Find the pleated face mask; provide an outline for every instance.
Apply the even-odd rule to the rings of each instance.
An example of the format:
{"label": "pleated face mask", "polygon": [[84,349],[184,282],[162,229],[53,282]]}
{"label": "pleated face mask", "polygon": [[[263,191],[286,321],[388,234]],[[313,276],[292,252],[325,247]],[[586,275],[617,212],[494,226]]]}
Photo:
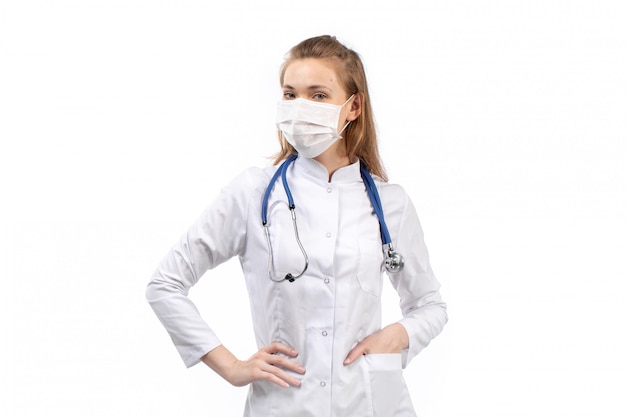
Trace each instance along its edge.
{"label": "pleated face mask", "polygon": [[277,126],[281,131],[284,137],[296,150],[300,156],[307,158],[313,158],[321,154],[337,141],[342,138],[341,134],[346,128],[350,122],[348,121],[341,130],[337,131],[340,114],[343,107],[352,99],[353,95],[342,105],[337,105],[313,101],[300,98],[292,100],[281,100],[278,105]]}

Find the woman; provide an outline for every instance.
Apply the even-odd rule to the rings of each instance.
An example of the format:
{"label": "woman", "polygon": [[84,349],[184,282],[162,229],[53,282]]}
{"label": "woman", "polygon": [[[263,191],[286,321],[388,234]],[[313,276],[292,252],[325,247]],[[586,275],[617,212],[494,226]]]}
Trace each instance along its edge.
{"label": "woman", "polygon": [[[402,375],[402,368],[440,332],[447,320],[446,308],[439,293],[439,285],[431,269],[418,218],[409,198],[400,186],[387,183],[377,149],[376,134],[363,65],[358,55],[329,35],[308,39],[293,47],[283,65],[280,80],[284,96],[279,105],[277,121],[281,150],[274,162],[288,161],[279,167],[249,168],[228,185],[162,261],[147,288],[147,299],[169,333],[187,367],[203,362],[236,387],[250,385],[244,416],[383,416],[406,417],[415,415]],[[187,297],[188,291],[206,271],[235,256],[240,258],[249,294],[258,351],[247,360],[237,359],[219,340]],[[403,320],[381,327],[381,294],[385,264],[392,284],[399,294]],[[372,210],[381,201],[386,227]],[[370,186],[368,171],[375,179]]]}

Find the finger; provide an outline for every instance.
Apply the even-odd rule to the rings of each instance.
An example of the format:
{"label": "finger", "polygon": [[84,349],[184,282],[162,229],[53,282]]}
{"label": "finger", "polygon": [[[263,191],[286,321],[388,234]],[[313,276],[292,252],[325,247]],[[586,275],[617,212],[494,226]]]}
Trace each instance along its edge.
{"label": "finger", "polygon": [[348,365],[352,363],[356,360],[361,356],[366,354],[367,353],[365,344],[361,343],[359,343],[350,351],[344,361],[343,365]]}
{"label": "finger", "polygon": [[274,376],[282,381],[287,384],[287,387],[291,385],[292,386],[300,386],[302,382],[298,379],[279,368],[274,368],[272,372]]}
{"label": "finger", "polygon": [[298,356],[298,352],[292,347],[287,345],[280,342],[274,342],[261,349],[266,352],[272,354],[281,353],[289,356],[294,357]]}
{"label": "finger", "polygon": [[301,374],[305,374],[305,369],[302,365],[295,361],[289,359],[283,356],[275,355],[270,355],[266,360],[269,364],[283,368]]}
{"label": "finger", "polygon": [[283,387],[287,388],[291,385],[296,386],[300,386],[301,384],[300,380],[289,374],[282,369],[276,366],[270,364],[266,364],[261,370],[264,375],[264,379],[268,380],[277,384]]}
{"label": "finger", "polygon": [[284,388],[289,388],[290,386],[288,382],[278,377],[272,373],[270,372],[262,372],[262,375],[260,379],[262,379],[271,382]]}

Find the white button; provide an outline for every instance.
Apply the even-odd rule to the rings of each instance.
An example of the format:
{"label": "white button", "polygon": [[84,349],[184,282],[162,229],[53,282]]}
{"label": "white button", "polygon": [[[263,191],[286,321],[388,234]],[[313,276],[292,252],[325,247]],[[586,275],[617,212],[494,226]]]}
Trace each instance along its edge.
{"label": "white button", "polygon": [[329,278],[325,278],[324,281],[325,284],[327,284],[331,281],[330,280]]}
{"label": "white button", "polygon": [[327,192],[330,193],[332,192],[332,188],[327,188]]}
{"label": "white button", "polygon": [[322,381],[321,380],[320,385],[321,387],[325,387],[326,386],[326,382]]}
{"label": "white button", "polygon": [[322,335],[325,336],[329,335],[328,334],[328,332],[326,331],[322,331]]}
{"label": "white button", "polygon": [[331,237],[331,233],[326,233],[326,237],[329,238]]}

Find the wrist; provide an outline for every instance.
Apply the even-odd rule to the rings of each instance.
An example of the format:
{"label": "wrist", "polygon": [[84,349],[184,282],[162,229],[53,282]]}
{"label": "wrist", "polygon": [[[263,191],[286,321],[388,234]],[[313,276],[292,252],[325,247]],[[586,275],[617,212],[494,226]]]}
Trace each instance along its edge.
{"label": "wrist", "polygon": [[239,361],[231,352],[222,345],[221,345],[206,353],[201,359],[201,361],[227,381],[232,383],[232,378],[233,372]]}

